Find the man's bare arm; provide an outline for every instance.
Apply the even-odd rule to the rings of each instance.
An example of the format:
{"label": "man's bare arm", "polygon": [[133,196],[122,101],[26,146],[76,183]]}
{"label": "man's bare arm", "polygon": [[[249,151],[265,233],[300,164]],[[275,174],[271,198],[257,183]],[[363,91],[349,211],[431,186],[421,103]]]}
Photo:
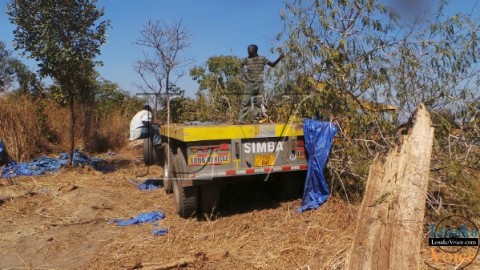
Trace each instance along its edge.
{"label": "man's bare arm", "polygon": [[284,53],[281,53],[278,59],[273,62],[269,61],[267,64],[271,67],[275,67],[283,58],[284,57]]}

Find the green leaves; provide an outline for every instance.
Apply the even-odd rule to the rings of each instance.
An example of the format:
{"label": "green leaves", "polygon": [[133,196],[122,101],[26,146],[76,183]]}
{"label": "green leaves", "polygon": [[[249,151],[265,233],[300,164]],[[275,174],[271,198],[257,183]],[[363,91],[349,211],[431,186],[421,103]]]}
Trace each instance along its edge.
{"label": "green leaves", "polygon": [[[18,91],[25,94],[27,93],[36,95],[40,95],[43,91],[43,87],[41,83],[38,79],[35,73],[34,73],[27,68],[27,66],[17,59],[14,58],[9,51],[6,50],[4,43],[0,41],[0,91],[1,93],[4,89],[8,89],[14,86],[18,86]],[[17,85],[14,85],[16,81]]]}
{"label": "green leaves", "polygon": [[[361,167],[349,167],[349,162],[361,164],[377,153],[392,146],[387,137],[396,136],[392,132],[393,127],[406,120],[419,103],[424,102],[431,111],[448,110],[457,122],[478,115],[478,110],[465,110],[468,104],[477,103],[480,98],[480,68],[478,64],[479,52],[478,48],[480,24],[479,18],[463,14],[448,15],[444,13],[449,1],[429,1],[429,8],[421,11],[409,9],[404,3],[379,0],[288,0],[281,17],[286,31],[278,34],[276,40],[284,43],[280,46],[286,53],[285,61],[280,75],[280,85],[291,90],[286,94],[293,93],[289,98],[297,106],[299,117],[310,117],[317,113],[339,125],[342,137],[334,155],[337,160],[349,160],[339,166],[341,173],[352,172],[346,179],[362,173]],[[285,102],[279,97],[279,115],[286,116],[289,110],[284,108]],[[295,94],[301,96],[310,95],[301,105]],[[356,142],[375,142],[374,147]]]}
{"label": "green leaves", "polygon": [[[226,56],[222,55],[210,57],[203,66],[199,66],[195,67],[190,70],[190,76],[199,83],[199,91],[197,100],[198,114],[201,120],[210,121],[214,120],[229,121],[233,121],[236,117],[238,111],[241,98],[240,94],[243,90],[243,84],[240,77],[240,59],[234,56]],[[208,106],[201,105],[203,101]],[[204,119],[200,117],[208,117]],[[207,93],[202,93],[203,90]]]}
{"label": "green leaves", "polygon": [[479,21],[463,14],[448,16],[443,13],[448,2],[442,1],[435,4],[430,13],[422,13],[422,17],[401,18],[399,11],[379,0],[329,1],[309,1],[289,0],[282,15],[286,31],[278,35],[277,40],[284,40],[283,46],[288,55],[285,66],[289,69],[283,73],[291,77],[310,75],[337,89],[350,92],[352,95],[378,99],[400,105],[400,111],[406,115],[420,102],[435,100],[430,103],[432,108],[445,105],[444,100],[436,98],[441,88],[449,95],[460,98],[460,93],[466,84],[479,80],[479,68],[476,64],[478,57],[478,31],[480,27]]}
{"label": "green leaves", "polygon": [[43,0],[14,0],[8,5],[7,12],[11,22],[17,25],[14,34],[16,47],[26,53],[32,58],[40,62],[40,74],[50,76],[61,84],[66,92],[75,87],[75,82],[87,73],[92,73],[94,68],[94,59],[99,52],[99,48],[105,41],[105,32],[110,22],[104,21],[97,24],[96,22],[103,14],[103,10],[98,10],[95,5],[96,1],[92,0],[71,0],[65,1]]}
{"label": "green leaves", "polygon": [[6,47],[4,43],[0,41],[0,92],[2,92],[4,88],[4,87],[8,87],[12,82],[14,79],[15,69],[14,71],[13,62],[14,60],[10,52],[6,50]]}

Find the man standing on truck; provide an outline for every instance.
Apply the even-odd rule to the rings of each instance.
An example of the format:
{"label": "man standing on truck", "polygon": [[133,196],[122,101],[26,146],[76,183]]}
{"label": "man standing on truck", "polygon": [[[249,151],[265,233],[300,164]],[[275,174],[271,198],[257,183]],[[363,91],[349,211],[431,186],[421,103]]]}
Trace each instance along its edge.
{"label": "man standing on truck", "polygon": [[272,62],[263,56],[258,56],[258,46],[254,44],[248,46],[248,57],[244,59],[241,64],[241,73],[246,82],[246,90],[243,96],[242,103],[242,107],[240,111],[238,121],[240,124],[244,124],[248,111],[253,99],[253,115],[256,122],[258,122],[263,118],[261,106],[263,101],[263,83],[264,69],[265,65],[269,65],[271,67],[275,67],[284,56],[283,52],[276,61]]}
{"label": "man standing on truck", "polygon": [[132,119],[130,125],[130,136],[129,140],[131,141],[139,139],[152,138],[153,140],[153,144],[155,148],[160,148],[162,144],[161,143],[161,138],[159,134],[158,125],[152,122],[152,112],[151,114],[152,108],[148,105],[144,105],[142,110],[137,113]]}

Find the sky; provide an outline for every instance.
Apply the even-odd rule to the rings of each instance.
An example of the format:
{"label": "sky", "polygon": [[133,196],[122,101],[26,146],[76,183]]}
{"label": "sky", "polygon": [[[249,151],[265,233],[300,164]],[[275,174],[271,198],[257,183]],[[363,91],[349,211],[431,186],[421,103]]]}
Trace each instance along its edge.
{"label": "sky", "polygon": [[[103,62],[103,66],[97,68],[101,77],[119,84],[121,88],[134,94],[141,91],[135,86],[143,83],[140,76],[132,69],[135,62],[142,59],[144,48],[133,43],[140,37],[140,31],[149,19],[170,23],[181,18],[183,23],[192,33],[191,46],[185,50],[183,56],[194,60],[191,66],[186,68],[186,75],[178,81],[177,85],[186,91],[187,95],[191,96],[197,91],[198,85],[188,76],[188,70],[195,65],[203,65],[209,57],[217,55],[233,55],[245,58],[248,44],[256,43],[259,47],[259,53],[274,61],[278,55],[271,54],[269,48],[276,46],[274,36],[283,30],[283,25],[279,17],[280,10],[284,9],[284,0],[244,0],[240,1],[226,0],[98,0],[97,6],[106,8],[103,19],[111,21],[111,26],[107,31],[107,43],[101,47],[101,54],[97,59]],[[12,44],[14,25],[10,24],[5,13],[8,0],[0,0],[0,40],[6,43],[8,49],[13,50]],[[477,4],[473,12],[480,14],[480,5],[477,0],[453,0],[450,8],[452,13],[459,11],[470,11]],[[33,71],[37,70],[36,63],[21,57],[17,53],[13,54],[26,63]]]}
{"label": "sky", "polygon": [[[143,48],[133,43],[140,37],[140,31],[148,20],[171,22],[182,19],[183,24],[192,32],[191,46],[184,51],[184,58],[194,59],[193,65],[203,65],[209,57],[217,55],[233,55],[245,58],[247,51],[247,46],[253,43],[259,45],[259,53],[273,60],[279,55],[269,54],[269,48],[274,45],[274,36],[284,29],[278,14],[284,6],[283,0],[244,0],[240,1],[224,0],[143,0],[139,1],[127,0],[99,0],[96,6],[105,8],[104,19],[111,20],[111,26],[107,31],[107,43],[101,47],[101,55],[97,58],[104,63],[98,70],[103,78],[118,83],[122,89],[132,93],[141,92],[135,85],[143,84],[141,78],[133,68],[134,63],[143,58]],[[0,15],[0,40],[6,43],[7,47],[13,51],[12,45],[14,25],[10,24],[5,14],[7,0],[0,0],[0,7],[3,11]],[[187,95],[192,96],[197,90],[198,84],[189,77],[187,67],[185,76],[178,81],[177,85],[186,91]],[[24,61],[35,71],[37,65],[32,61]]]}

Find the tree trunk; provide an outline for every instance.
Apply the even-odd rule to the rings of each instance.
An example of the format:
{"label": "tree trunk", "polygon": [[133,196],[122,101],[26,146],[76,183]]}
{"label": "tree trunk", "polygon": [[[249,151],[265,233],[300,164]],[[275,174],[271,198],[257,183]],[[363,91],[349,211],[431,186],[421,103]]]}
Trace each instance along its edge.
{"label": "tree trunk", "polygon": [[91,105],[89,104],[85,104],[85,103],[82,105],[83,109],[83,113],[84,123],[82,131],[83,135],[83,148],[87,151],[91,151],[92,149],[92,144],[91,140],[92,136],[91,137],[92,123],[92,117],[93,113],[92,112]]}
{"label": "tree trunk", "polygon": [[70,115],[70,147],[69,152],[68,165],[72,166],[73,164],[73,157],[75,138],[75,124],[74,105],[74,98],[72,93],[71,95],[70,93],[68,102]]}
{"label": "tree trunk", "polygon": [[358,214],[358,219],[352,246],[347,260],[345,269],[371,269],[375,270],[396,269],[420,269],[420,251],[423,232],[423,226],[425,206],[429,176],[431,155],[434,136],[434,130],[431,124],[430,115],[423,105],[420,105],[417,111],[414,125],[409,134],[405,137],[400,151],[392,150],[384,162],[376,158],[370,167],[370,171],[366,186],[365,195]]}
{"label": "tree trunk", "polygon": [[166,80],[166,89],[167,111],[167,123],[170,123],[170,97],[169,80],[169,71],[167,71]]}

